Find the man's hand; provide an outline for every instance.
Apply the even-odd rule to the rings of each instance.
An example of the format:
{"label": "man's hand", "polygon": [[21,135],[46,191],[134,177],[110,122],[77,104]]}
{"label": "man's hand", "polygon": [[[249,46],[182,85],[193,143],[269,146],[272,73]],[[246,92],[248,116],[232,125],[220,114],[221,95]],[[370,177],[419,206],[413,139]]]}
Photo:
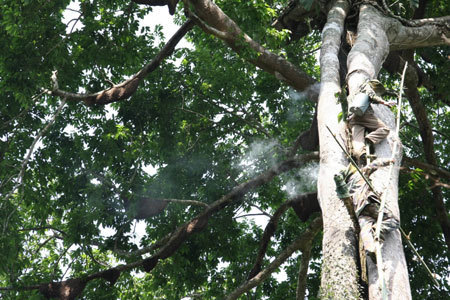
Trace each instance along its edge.
{"label": "man's hand", "polygon": [[388,102],[382,103],[385,105],[391,108],[392,107],[393,107],[398,104],[394,101],[390,101]]}

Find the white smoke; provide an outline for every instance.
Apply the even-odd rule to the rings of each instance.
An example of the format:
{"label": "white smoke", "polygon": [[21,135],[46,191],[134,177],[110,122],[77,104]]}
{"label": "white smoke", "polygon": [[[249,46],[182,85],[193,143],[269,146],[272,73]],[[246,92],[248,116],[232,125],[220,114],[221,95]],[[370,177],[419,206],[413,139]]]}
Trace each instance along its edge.
{"label": "white smoke", "polygon": [[288,94],[290,98],[296,102],[308,100],[306,101],[315,101],[315,99],[313,99],[315,95],[319,95],[320,87],[320,83],[314,83],[306,88],[304,91],[300,92],[293,90],[294,89],[289,89]]}
{"label": "white smoke", "polygon": [[297,195],[309,192],[316,191],[319,169],[319,163],[311,163],[302,168],[298,170],[292,175],[288,178],[282,189],[288,194],[289,198],[291,198]]}
{"label": "white smoke", "polygon": [[273,166],[277,162],[276,155],[276,149],[279,145],[276,140],[259,140],[251,143],[248,149],[239,162],[236,167],[242,171],[250,175],[255,175],[256,172],[260,171],[260,163],[263,162],[264,164],[264,169]]}

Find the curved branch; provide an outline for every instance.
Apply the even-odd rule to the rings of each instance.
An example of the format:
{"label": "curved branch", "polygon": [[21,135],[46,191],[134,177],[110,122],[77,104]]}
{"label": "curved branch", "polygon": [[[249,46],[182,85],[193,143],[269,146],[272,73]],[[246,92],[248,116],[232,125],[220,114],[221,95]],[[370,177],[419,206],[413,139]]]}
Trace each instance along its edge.
{"label": "curved branch", "polygon": [[299,218],[305,223],[314,212],[320,212],[320,207],[317,198],[317,193],[315,192],[313,193],[309,193],[298,195],[290,199],[282,204],[276,211],[267,224],[260,242],[260,245],[257,257],[255,261],[254,265],[247,278],[248,280],[252,278],[260,272],[262,263],[269,243],[271,238],[275,232],[280,218],[286,212],[288,208],[292,207]]}
{"label": "curved branch", "polygon": [[[450,34],[450,17],[448,16],[434,19],[435,22],[431,22],[431,19],[423,19],[408,21],[409,26],[403,25],[401,21],[393,17],[387,17],[377,10],[376,12],[379,16],[379,17],[384,19],[384,25],[389,41],[391,51],[433,46],[440,45],[445,45],[447,42],[447,38]],[[410,26],[414,23],[414,27]]]}
{"label": "curved branch", "polygon": [[253,277],[242,284],[225,298],[227,300],[232,300],[237,299],[241,295],[246,292],[258,285],[270,276],[271,273],[273,272],[284,262],[297,250],[304,250],[306,245],[311,242],[322,227],[322,217],[318,217],[312,221],[310,225],[297,240],[296,240],[283,251],[269,264],[267,268],[261,271]]}
{"label": "curved branch", "polygon": [[153,60],[132,77],[108,89],[92,94],[83,94],[67,92],[58,88],[58,84],[56,76],[52,76],[53,84],[53,90],[47,90],[47,93],[53,95],[63,97],[71,101],[82,101],[87,105],[102,105],[123,100],[134,94],[142,79],[157,68],[165,58],[171,55],[179,41],[185,36],[188,31],[192,29],[194,24],[192,20],[189,20],[183,24],[165,45]]}
{"label": "curved branch", "polygon": [[286,201],[278,208],[267,224],[260,242],[260,245],[257,257],[255,261],[254,265],[247,278],[249,280],[259,273],[261,269],[261,267],[270,239],[274,234],[278,224],[280,217],[286,212],[290,205],[290,201]]}
{"label": "curved branch", "polygon": [[193,18],[197,18],[197,24],[206,32],[216,36],[222,40],[236,52],[241,54],[245,49],[250,50],[255,54],[245,58],[249,61],[260,68],[272,74],[279,79],[284,81],[289,85],[298,90],[302,91],[315,82],[315,80],[287,60],[267,50],[241,30],[239,26],[220,9],[216,4],[209,0],[191,0],[189,1],[195,9],[193,13]]}

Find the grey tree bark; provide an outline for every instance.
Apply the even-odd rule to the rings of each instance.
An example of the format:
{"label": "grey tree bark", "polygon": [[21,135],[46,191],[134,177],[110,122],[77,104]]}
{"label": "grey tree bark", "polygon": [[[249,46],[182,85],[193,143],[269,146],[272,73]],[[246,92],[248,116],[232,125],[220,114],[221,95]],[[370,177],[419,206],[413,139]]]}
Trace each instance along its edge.
{"label": "grey tree bark", "polygon": [[343,123],[338,123],[337,117],[342,108],[337,101],[335,94],[340,92],[339,64],[338,55],[344,23],[349,8],[348,1],[338,0],[328,13],[327,22],[322,32],[322,45],[320,58],[321,74],[321,86],[318,107],[318,118],[320,153],[320,165],[318,183],[318,198],[322,209],[324,233],[323,238],[323,255],[320,297],[324,299],[359,299],[360,295],[358,282],[357,253],[357,241],[353,224],[342,202],[338,198],[335,192],[335,185],[332,177],[348,164],[343,153],[336,144],[326,127],[327,126],[335,133],[343,132]]}

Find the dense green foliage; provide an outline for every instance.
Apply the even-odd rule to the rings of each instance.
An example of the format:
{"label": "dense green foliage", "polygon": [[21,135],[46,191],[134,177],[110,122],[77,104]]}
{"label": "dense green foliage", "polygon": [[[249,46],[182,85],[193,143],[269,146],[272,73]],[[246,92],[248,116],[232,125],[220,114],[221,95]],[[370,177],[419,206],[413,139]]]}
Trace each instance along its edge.
{"label": "dense green foliage", "polygon": [[[145,16],[155,17],[151,8],[123,0],[106,0],[80,1],[79,11],[70,13],[76,20],[63,19],[69,0],[1,0],[0,35],[0,286],[28,286],[90,274],[117,264],[136,261],[140,256],[120,256],[112,250],[132,251],[155,242],[198,214],[203,207],[171,202],[163,213],[145,220],[146,233],[138,243],[134,238],[136,230],[131,211],[126,209],[124,196],[134,203],[141,196],[175,199],[188,199],[211,203],[230,191],[234,187],[282,160],[300,132],[309,128],[315,105],[267,73],[246,62],[246,51],[239,56],[217,39],[195,27],[186,37],[192,47],[179,49],[155,71],[149,74],[131,98],[105,106],[88,107],[82,103],[68,102],[36,147],[25,169],[22,185],[14,192],[23,161],[35,138],[53,116],[62,99],[41,93],[42,88],[51,88],[51,72],[57,69],[60,88],[72,92],[95,92],[108,87],[107,79],[117,83],[137,72],[158,53],[165,39],[161,27],[148,27],[142,22]],[[271,214],[290,196],[289,192],[303,193],[315,190],[316,164],[304,170],[292,170],[246,195],[243,201],[230,206],[213,216],[205,230],[189,238],[172,257],[160,262],[152,272],[124,272],[114,286],[103,280],[89,281],[82,299],[180,299],[189,295],[201,294],[203,299],[218,299],[244,282],[254,262],[263,229],[248,218],[237,218],[237,214],[245,214],[256,206]],[[400,184],[400,200],[402,225],[443,286],[436,289],[410,249],[405,248],[414,299],[439,299],[449,291],[449,252],[436,219],[430,187],[435,182],[425,177],[423,170],[402,173]],[[289,42],[288,33],[275,31],[270,25],[289,1],[263,1],[217,0],[217,4],[248,34],[275,53],[282,55],[317,79],[319,74],[315,51],[320,45],[320,32],[315,31],[300,40]],[[422,89],[422,98],[435,131],[435,149],[442,167],[450,167],[450,121],[449,98],[436,98],[436,94],[448,96],[449,49],[437,48],[423,49],[430,61],[417,58],[438,88],[435,94]],[[280,282],[274,275],[251,293],[255,299],[295,299],[299,261],[295,255],[283,266],[288,278]],[[308,224],[300,221],[290,209],[282,218],[266,256],[266,264],[293,241]],[[410,122],[401,129],[406,156],[423,160],[423,151],[413,114],[406,107],[403,120]],[[320,260],[320,237],[315,240],[308,291],[315,296],[319,288]],[[0,291],[6,299],[41,299],[42,295],[34,291]],[[385,83],[397,88],[398,78],[383,73]],[[438,14],[450,15],[448,3],[438,1],[442,9]],[[185,18],[180,5],[174,22],[181,24]],[[448,199],[450,193],[444,189],[444,198]],[[115,234],[107,236],[103,227]]]}

